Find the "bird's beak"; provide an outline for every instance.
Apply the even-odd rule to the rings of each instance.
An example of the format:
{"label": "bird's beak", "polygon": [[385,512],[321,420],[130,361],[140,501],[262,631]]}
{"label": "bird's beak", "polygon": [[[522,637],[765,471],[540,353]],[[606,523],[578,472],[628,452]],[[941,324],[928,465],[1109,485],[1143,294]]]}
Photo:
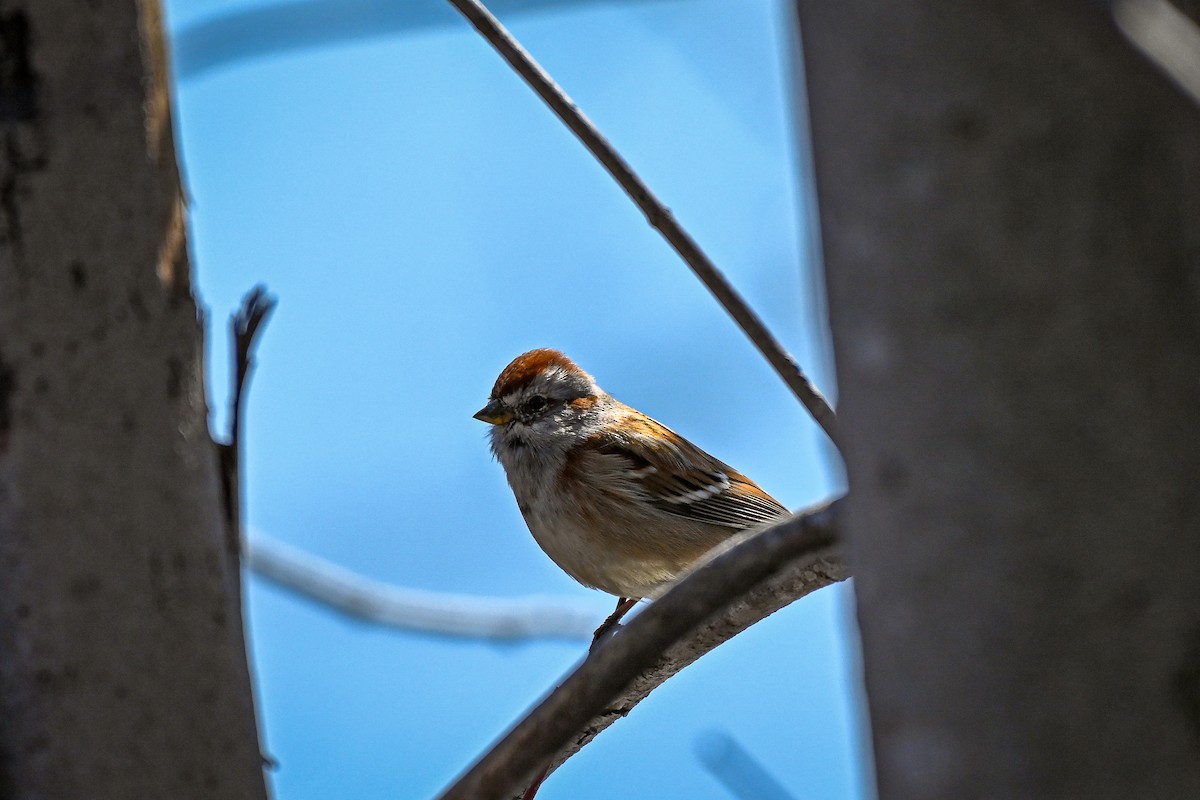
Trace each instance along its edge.
{"label": "bird's beak", "polygon": [[497,425],[509,422],[514,418],[511,410],[504,408],[498,400],[492,400],[480,410],[473,415],[474,418],[492,425]]}

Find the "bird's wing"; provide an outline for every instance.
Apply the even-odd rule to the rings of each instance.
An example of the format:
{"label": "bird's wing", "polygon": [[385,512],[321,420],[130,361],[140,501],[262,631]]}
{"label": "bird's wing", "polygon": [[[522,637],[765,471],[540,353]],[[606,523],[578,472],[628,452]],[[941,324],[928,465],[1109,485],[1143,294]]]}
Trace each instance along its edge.
{"label": "bird's wing", "polygon": [[737,529],[749,528],[777,520],[788,515],[789,511],[752,481],[655,420],[630,409],[631,414],[622,425],[606,427],[592,436],[586,446],[595,452],[624,461],[630,477],[654,506],[669,513],[695,521]]}

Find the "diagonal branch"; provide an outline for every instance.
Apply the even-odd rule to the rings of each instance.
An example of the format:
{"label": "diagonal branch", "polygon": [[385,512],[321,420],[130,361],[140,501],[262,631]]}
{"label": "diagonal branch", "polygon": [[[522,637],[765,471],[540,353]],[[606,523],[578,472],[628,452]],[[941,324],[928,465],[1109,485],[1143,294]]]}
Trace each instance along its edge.
{"label": "diagonal branch", "polygon": [[737,541],[675,585],[596,651],[440,796],[440,800],[502,800],[515,796],[543,766],[552,771],[674,674],[732,636],[803,595],[849,577],[838,553],[836,536],[842,499],[825,506],[800,514]]}
{"label": "diagonal branch", "polygon": [[671,213],[575,104],[479,0],[449,0],[541,98],[603,166],[645,215],[650,225],[659,231],[746,334],[831,440],[837,442],[834,412],[823,396],[811,383],[791,355],[787,352],[694,240],[673,217]]}

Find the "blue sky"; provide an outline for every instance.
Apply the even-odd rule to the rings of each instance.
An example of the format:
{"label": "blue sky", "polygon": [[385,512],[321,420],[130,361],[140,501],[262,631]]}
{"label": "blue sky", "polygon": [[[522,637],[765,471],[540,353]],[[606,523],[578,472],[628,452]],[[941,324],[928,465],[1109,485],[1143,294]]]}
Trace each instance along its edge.
{"label": "blue sky", "polygon": [[[377,579],[425,589],[493,596],[547,594],[595,604],[597,622],[611,609],[610,597],[580,587],[555,567],[530,538],[473,412],[482,404],[498,371],[518,353],[538,345],[563,348],[618,398],[654,416],[751,476],[792,508],[829,496],[841,479],[818,430],[742,335],[602,170],[478,36],[435,0],[412,0],[412,25],[390,11],[373,35],[243,57],[181,75],[177,83],[179,141],[190,197],[197,282],[210,314],[210,367],[214,420],[221,427],[228,381],[226,318],[248,287],[263,281],[281,301],[260,348],[247,428],[247,511],[251,527]],[[659,194],[826,391],[831,391],[820,306],[814,299],[807,200],[793,127],[789,10],[780,0],[665,0],[637,3],[565,3],[557,10],[504,11],[525,4],[511,0],[495,10]],[[272,779],[279,798],[431,798],[581,657],[584,643],[489,644],[390,631],[350,621],[251,577],[247,606],[267,749],[281,764]],[[797,799],[863,797],[857,680],[848,591],[842,586],[800,601],[687,669],[548,780],[542,798],[732,798],[699,757],[715,737],[730,736]],[[202,23],[265,5],[248,0],[168,1],[172,31],[185,49]],[[355,0],[346,13],[366,14],[373,3]]]}

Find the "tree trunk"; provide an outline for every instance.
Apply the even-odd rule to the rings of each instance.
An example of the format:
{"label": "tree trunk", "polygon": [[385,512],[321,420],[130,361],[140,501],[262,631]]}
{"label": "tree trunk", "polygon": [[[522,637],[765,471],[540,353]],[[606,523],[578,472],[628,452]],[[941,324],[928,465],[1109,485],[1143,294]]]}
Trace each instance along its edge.
{"label": "tree trunk", "polygon": [[201,328],[190,284],[182,198],[172,135],[169,87],[158,4],[152,0],[79,3],[68,0],[0,1],[0,472],[0,798],[264,798],[265,792],[242,629],[237,556],[230,551],[204,397]]}
{"label": "tree trunk", "polygon": [[1200,789],[1200,112],[1117,33],[1103,4],[1078,0],[912,0],[798,0],[806,61],[827,278],[841,399],[839,413],[850,483],[849,554],[855,581],[879,793],[883,800],[989,798],[1197,798]]}

